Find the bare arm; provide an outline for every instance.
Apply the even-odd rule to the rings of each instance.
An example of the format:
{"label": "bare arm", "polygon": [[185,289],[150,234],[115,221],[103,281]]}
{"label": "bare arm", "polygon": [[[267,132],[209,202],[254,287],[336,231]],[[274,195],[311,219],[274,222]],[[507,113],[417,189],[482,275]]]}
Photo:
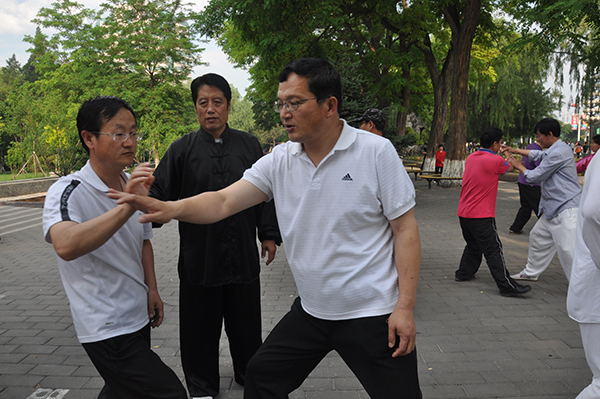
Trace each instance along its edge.
{"label": "bare arm", "polygon": [[144,283],[149,287],[148,298],[148,311],[151,327],[155,328],[161,325],[164,315],[164,305],[159,295],[155,273],[154,262],[153,248],[150,240],[144,240],[142,250],[142,264],[144,272]]}
{"label": "bare arm", "polygon": [[145,196],[122,193],[111,190],[109,197],[116,199],[118,204],[128,203],[147,213],[140,218],[140,222],[149,222],[166,223],[173,219],[196,224],[210,224],[219,221],[268,199],[267,195],[246,180],[239,180],[231,185],[219,191],[205,192],[195,196],[177,201],[164,202]]}
{"label": "bare arm", "polygon": [[395,309],[388,320],[388,343],[391,349],[399,338],[399,346],[391,356],[395,357],[407,355],[414,350],[416,342],[416,328],[413,311],[415,305],[418,280],[420,270],[421,254],[421,245],[417,222],[414,213],[414,208],[390,222],[394,236],[394,259],[398,273],[399,295],[398,301]]}
{"label": "bare arm", "polygon": [[133,214],[136,209],[126,204],[118,206],[102,215],[91,220],[81,223],[70,221],[65,221],[54,224],[49,230],[53,246],[58,256],[67,261],[70,261],[93,251],[101,246],[113,236]]}
{"label": "bare arm", "polygon": [[522,156],[529,156],[529,154],[531,150],[524,149],[520,149],[511,147],[504,145],[501,146],[501,151],[504,153],[508,152],[512,154],[518,154]]}
{"label": "bare arm", "polygon": [[[93,251],[101,246],[113,236],[133,214],[135,210],[132,206],[125,204],[117,206],[104,214],[88,221],[81,223],[70,221],[65,221],[57,223],[50,228],[50,234],[55,252],[63,259],[69,261]],[[133,171],[125,188],[126,192],[146,195],[154,178],[148,175],[151,171],[147,164],[142,164]]]}

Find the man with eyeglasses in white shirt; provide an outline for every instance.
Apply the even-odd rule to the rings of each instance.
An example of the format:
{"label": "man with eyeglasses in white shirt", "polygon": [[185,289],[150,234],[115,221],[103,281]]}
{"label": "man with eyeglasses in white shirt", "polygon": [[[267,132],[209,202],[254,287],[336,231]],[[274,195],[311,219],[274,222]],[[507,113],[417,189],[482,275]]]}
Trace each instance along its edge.
{"label": "man with eyeglasses in white shirt", "polygon": [[56,252],[63,285],[69,300],[74,324],[78,338],[105,383],[99,395],[101,399],[124,398],[187,399],[187,394],[177,375],[150,348],[150,329],[161,325],[164,313],[163,304],[158,292],[154,268],[153,250],[150,241],[152,230],[149,223],[141,224],[132,216],[140,213],[128,204],[117,204],[106,195],[110,189],[146,195],[153,179],[146,176],[152,171],[148,164],[139,165],[130,175],[122,171],[132,164],[141,133],[137,132],[136,116],[128,103],[116,97],[96,97],[83,103],[77,115],[77,126],[81,142],[90,159],[81,170],[58,180],[48,189],[43,212],[43,228],[45,240],[53,245]]}
{"label": "man with eyeglasses in white shirt", "polygon": [[283,398],[300,386],[307,376],[330,351],[336,350],[356,375],[372,399],[404,398],[417,399],[422,397],[418,381],[416,345],[416,328],[413,314],[420,266],[421,248],[417,222],[414,214],[415,198],[414,187],[393,145],[386,139],[348,125],[339,115],[342,100],[341,79],[334,67],[324,59],[298,59],[284,67],[278,78],[280,83],[275,107],[290,139],[256,162],[239,181],[220,191],[205,193],[176,202],[161,202],[151,198],[123,193],[112,193],[111,197],[133,204],[146,212],[140,221],[157,221],[163,223],[173,218],[193,223],[212,223],[246,208],[273,198],[289,265],[294,275],[299,294],[291,309],[271,332],[248,365],[244,395],[245,399]]}

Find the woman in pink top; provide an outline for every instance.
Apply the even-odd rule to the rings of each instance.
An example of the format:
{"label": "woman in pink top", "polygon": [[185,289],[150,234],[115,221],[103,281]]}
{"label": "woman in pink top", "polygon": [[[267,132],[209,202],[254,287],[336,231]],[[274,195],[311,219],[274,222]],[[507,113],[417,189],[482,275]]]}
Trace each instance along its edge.
{"label": "woman in pink top", "polygon": [[600,149],[600,135],[595,135],[591,140],[590,149],[591,147],[592,154],[576,162],[577,174],[585,172],[590,162],[594,156],[596,152]]}

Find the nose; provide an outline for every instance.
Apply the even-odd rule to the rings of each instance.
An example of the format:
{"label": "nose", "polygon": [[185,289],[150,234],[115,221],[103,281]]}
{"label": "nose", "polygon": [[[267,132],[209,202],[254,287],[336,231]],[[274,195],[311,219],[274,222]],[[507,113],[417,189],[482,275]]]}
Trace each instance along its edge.
{"label": "nose", "polygon": [[124,142],[123,140],[123,145],[129,146],[137,143],[137,138],[134,139],[131,135],[128,135],[126,140]]}
{"label": "nose", "polygon": [[285,105],[283,106],[282,106],[279,112],[280,114],[280,119],[282,120],[290,118],[292,113],[290,110],[289,111]]}

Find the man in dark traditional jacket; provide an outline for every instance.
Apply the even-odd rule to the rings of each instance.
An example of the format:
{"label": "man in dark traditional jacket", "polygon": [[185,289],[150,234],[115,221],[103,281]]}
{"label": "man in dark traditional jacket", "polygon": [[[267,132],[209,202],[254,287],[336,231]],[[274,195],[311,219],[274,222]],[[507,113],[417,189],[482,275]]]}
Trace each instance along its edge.
{"label": "man in dark traditional jacket", "polygon": [[[267,264],[271,262],[281,241],[273,201],[255,206],[214,224],[202,225],[179,222],[180,246],[178,269],[180,280],[180,340],[182,364],[189,393],[194,398],[212,398],[219,393],[219,342],[223,321],[230,345],[236,383],[243,385],[248,361],[262,343],[261,328],[259,265],[260,260],[256,244],[256,229],[262,245],[262,258],[268,253]],[[231,129],[227,124],[231,103],[231,92],[228,82],[219,75],[210,73],[196,78],[191,85],[192,97],[201,128],[173,142],[162,159],[154,174],[156,178],[149,195],[162,200],[176,200],[193,196],[203,192],[225,188],[242,177],[244,171],[264,154],[257,138],[245,132]]]}

